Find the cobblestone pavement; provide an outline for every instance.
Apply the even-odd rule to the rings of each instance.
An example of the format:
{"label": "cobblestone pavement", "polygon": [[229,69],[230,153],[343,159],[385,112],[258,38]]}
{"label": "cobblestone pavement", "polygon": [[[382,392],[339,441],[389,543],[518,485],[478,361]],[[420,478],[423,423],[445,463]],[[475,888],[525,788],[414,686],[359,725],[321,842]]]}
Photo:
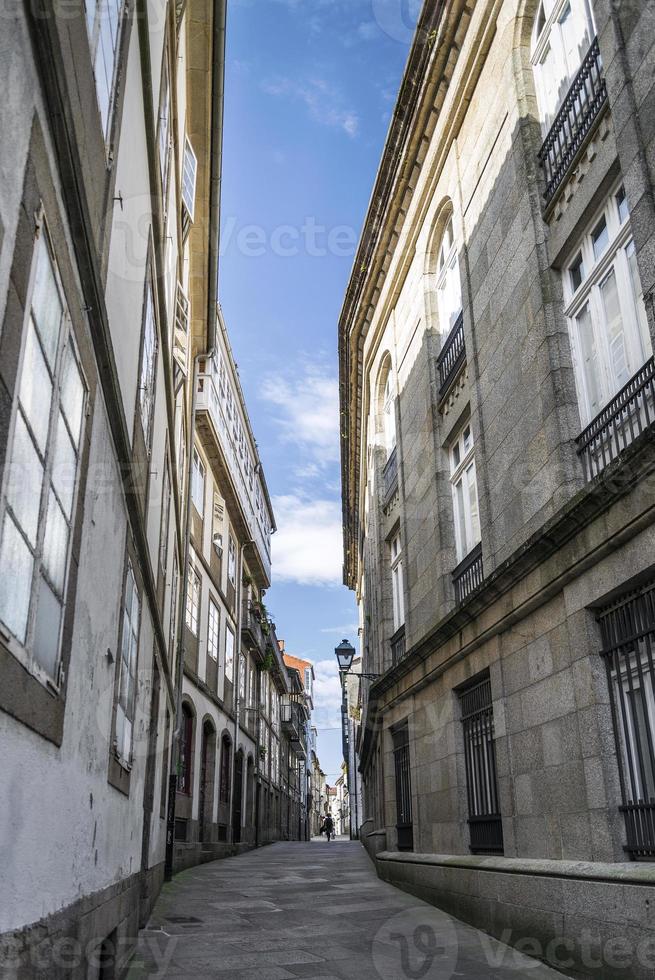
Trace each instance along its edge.
{"label": "cobblestone pavement", "polygon": [[315,980],[501,980],[554,980],[561,975],[377,878],[372,863],[359,843],[339,840],[329,843],[322,841],[280,843],[182,872],[164,888],[148,926],[140,935],[139,946],[128,973],[128,980],[293,980],[300,977]]}

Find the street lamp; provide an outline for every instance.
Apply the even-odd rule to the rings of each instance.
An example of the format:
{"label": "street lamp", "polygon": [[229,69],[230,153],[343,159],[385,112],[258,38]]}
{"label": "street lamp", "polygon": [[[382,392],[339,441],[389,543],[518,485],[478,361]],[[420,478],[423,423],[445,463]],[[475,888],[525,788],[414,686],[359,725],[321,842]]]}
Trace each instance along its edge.
{"label": "street lamp", "polygon": [[335,655],[336,655],[340,672],[347,673],[349,672],[356,652],[352,644],[345,638],[335,649]]}

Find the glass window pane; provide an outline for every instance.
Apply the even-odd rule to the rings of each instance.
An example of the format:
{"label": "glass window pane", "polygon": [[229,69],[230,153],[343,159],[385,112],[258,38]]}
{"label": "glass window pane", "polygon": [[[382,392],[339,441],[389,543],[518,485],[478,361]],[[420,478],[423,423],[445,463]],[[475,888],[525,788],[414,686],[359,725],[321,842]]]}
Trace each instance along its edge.
{"label": "glass window pane", "polygon": [[46,526],[44,542],[44,563],[51,581],[59,595],[63,596],[69,533],[67,522],[52,490],[49,494]]}
{"label": "glass window pane", "polygon": [[578,337],[582,364],[583,380],[582,388],[586,391],[589,404],[589,418],[594,417],[600,409],[601,403],[602,382],[600,375],[600,366],[589,306],[588,303],[576,319]]}
{"label": "glass window pane", "polygon": [[39,580],[33,650],[34,659],[54,678],[55,677],[58,658],[61,615],[61,604],[59,600],[42,577],[40,575]]}
{"label": "glass window pane", "polygon": [[592,242],[595,259],[600,258],[608,244],[609,236],[605,216],[603,216],[592,233]]}
{"label": "glass window pane", "polygon": [[652,347],[638,268],[637,266],[636,253],[634,242],[630,240],[625,250],[628,262],[634,308],[634,314],[637,321],[639,335],[638,339],[642,362],[652,355]]}
{"label": "glass window pane", "polygon": [[71,516],[74,491],[77,462],[76,454],[61,413],[58,418],[55,448],[52,470],[52,479],[55,490],[62,504],[65,514],[69,520]]}
{"label": "glass window pane", "polygon": [[84,401],[84,388],[76,358],[70,345],[69,345],[66,352],[62,371],[61,388],[61,406],[71,431],[76,447],[78,446],[82,422],[82,413]]}
{"label": "glass window pane", "polygon": [[33,557],[10,516],[5,515],[0,552],[0,567],[2,571],[2,578],[0,582],[0,619],[21,643],[25,643],[33,569]]}
{"label": "glass window pane", "polygon": [[616,193],[616,200],[621,224],[623,224],[628,217],[629,214],[627,200],[624,188],[622,185]]}
{"label": "glass window pane", "polygon": [[36,544],[41,494],[43,479],[43,467],[20,411],[17,414],[7,485],[7,499],[22,529],[34,548]]}
{"label": "glass window pane", "polygon": [[42,236],[38,244],[37,267],[32,302],[32,310],[34,318],[50,367],[54,369],[63,309],[46,243]]}
{"label": "glass window pane", "polygon": [[456,485],[455,489],[456,495],[456,520],[458,561],[462,560],[468,552],[468,546],[466,530],[464,494],[462,478]]}
{"label": "glass window pane", "polygon": [[581,253],[578,254],[570,267],[570,274],[572,291],[575,292],[583,282],[585,275],[584,266]]}
{"label": "glass window pane", "polygon": [[624,327],[620,308],[615,274],[613,270],[603,281],[600,287],[605,316],[609,353],[609,369],[614,389],[612,394],[626,383],[630,375],[625,340]]}
{"label": "glass window pane", "polygon": [[19,392],[19,397],[27,419],[35,435],[38,447],[45,455],[48,432],[50,409],[52,394],[52,385],[43,354],[37,338],[33,322],[30,318],[27,332]]}
{"label": "glass window pane", "polygon": [[471,524],[472,540],[470,543],[471,548],[475,544],[479,542],[481,538],[477,489],[476,473],[474,463],[467,470]]}

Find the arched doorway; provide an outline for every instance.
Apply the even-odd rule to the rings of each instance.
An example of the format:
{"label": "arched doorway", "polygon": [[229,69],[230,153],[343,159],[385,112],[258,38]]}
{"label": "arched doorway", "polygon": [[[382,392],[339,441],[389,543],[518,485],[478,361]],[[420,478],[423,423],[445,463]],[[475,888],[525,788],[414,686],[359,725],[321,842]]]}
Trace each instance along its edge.
{"label": "arched doorway", "polygon": [[203,725],[201,751],[201,763],[199,801],[199,842],[207,842],[211,840],[211,827],[213,815],[213,809],[216,757],[216,731],[211,720],[206,719]]}
{"label": "arched doorway", "polygon": [[233,800],[232,822],[233,838],[233,843],[241,843],[242,808],[243,786],[243,765],[244,757],[243,752],[240,748],[235,757]]}

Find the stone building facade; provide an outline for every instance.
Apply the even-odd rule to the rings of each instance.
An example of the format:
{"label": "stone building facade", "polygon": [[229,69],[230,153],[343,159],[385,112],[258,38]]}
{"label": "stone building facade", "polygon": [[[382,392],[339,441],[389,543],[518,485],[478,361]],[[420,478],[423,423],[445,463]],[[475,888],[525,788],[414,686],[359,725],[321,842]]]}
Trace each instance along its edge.
{"label": "stone building facade", "polygon": [[358,595],[365,672],[381,675],[365,686],[359,753],[367,812],[362,834],[381,875],[490,932],[578,975],[647,977],[655,966],[655,713],[655,566],[653,562],[654,284],[655,280],[653,10],[648,4],[576,0],[501,0],[469,6],[458,1],[423,6],[340,319],[340,355],[345,581]]}
{"label": "stone building facade", "polygon": [[205,1],[112,3],[41,7],[22,3],[5,11],[0,69],[4,92],[0,116],[0,541],[0,728],[6,784],[0,811],[4,900],[0,904],[0,963],[13,977],[105,977],[119,973],[164,876],[168,780],[176,713],[177,573],[182,561],[184,467],[177,464],[188,453],[184,409],[190,386],[190,322],[206,323],[206,305],[199,309],[191,259],[216,270],[217,226],[210,224],[210,176],[220,172],[220,144],[195,139],[192,103],[223,84],[222,6]]}

